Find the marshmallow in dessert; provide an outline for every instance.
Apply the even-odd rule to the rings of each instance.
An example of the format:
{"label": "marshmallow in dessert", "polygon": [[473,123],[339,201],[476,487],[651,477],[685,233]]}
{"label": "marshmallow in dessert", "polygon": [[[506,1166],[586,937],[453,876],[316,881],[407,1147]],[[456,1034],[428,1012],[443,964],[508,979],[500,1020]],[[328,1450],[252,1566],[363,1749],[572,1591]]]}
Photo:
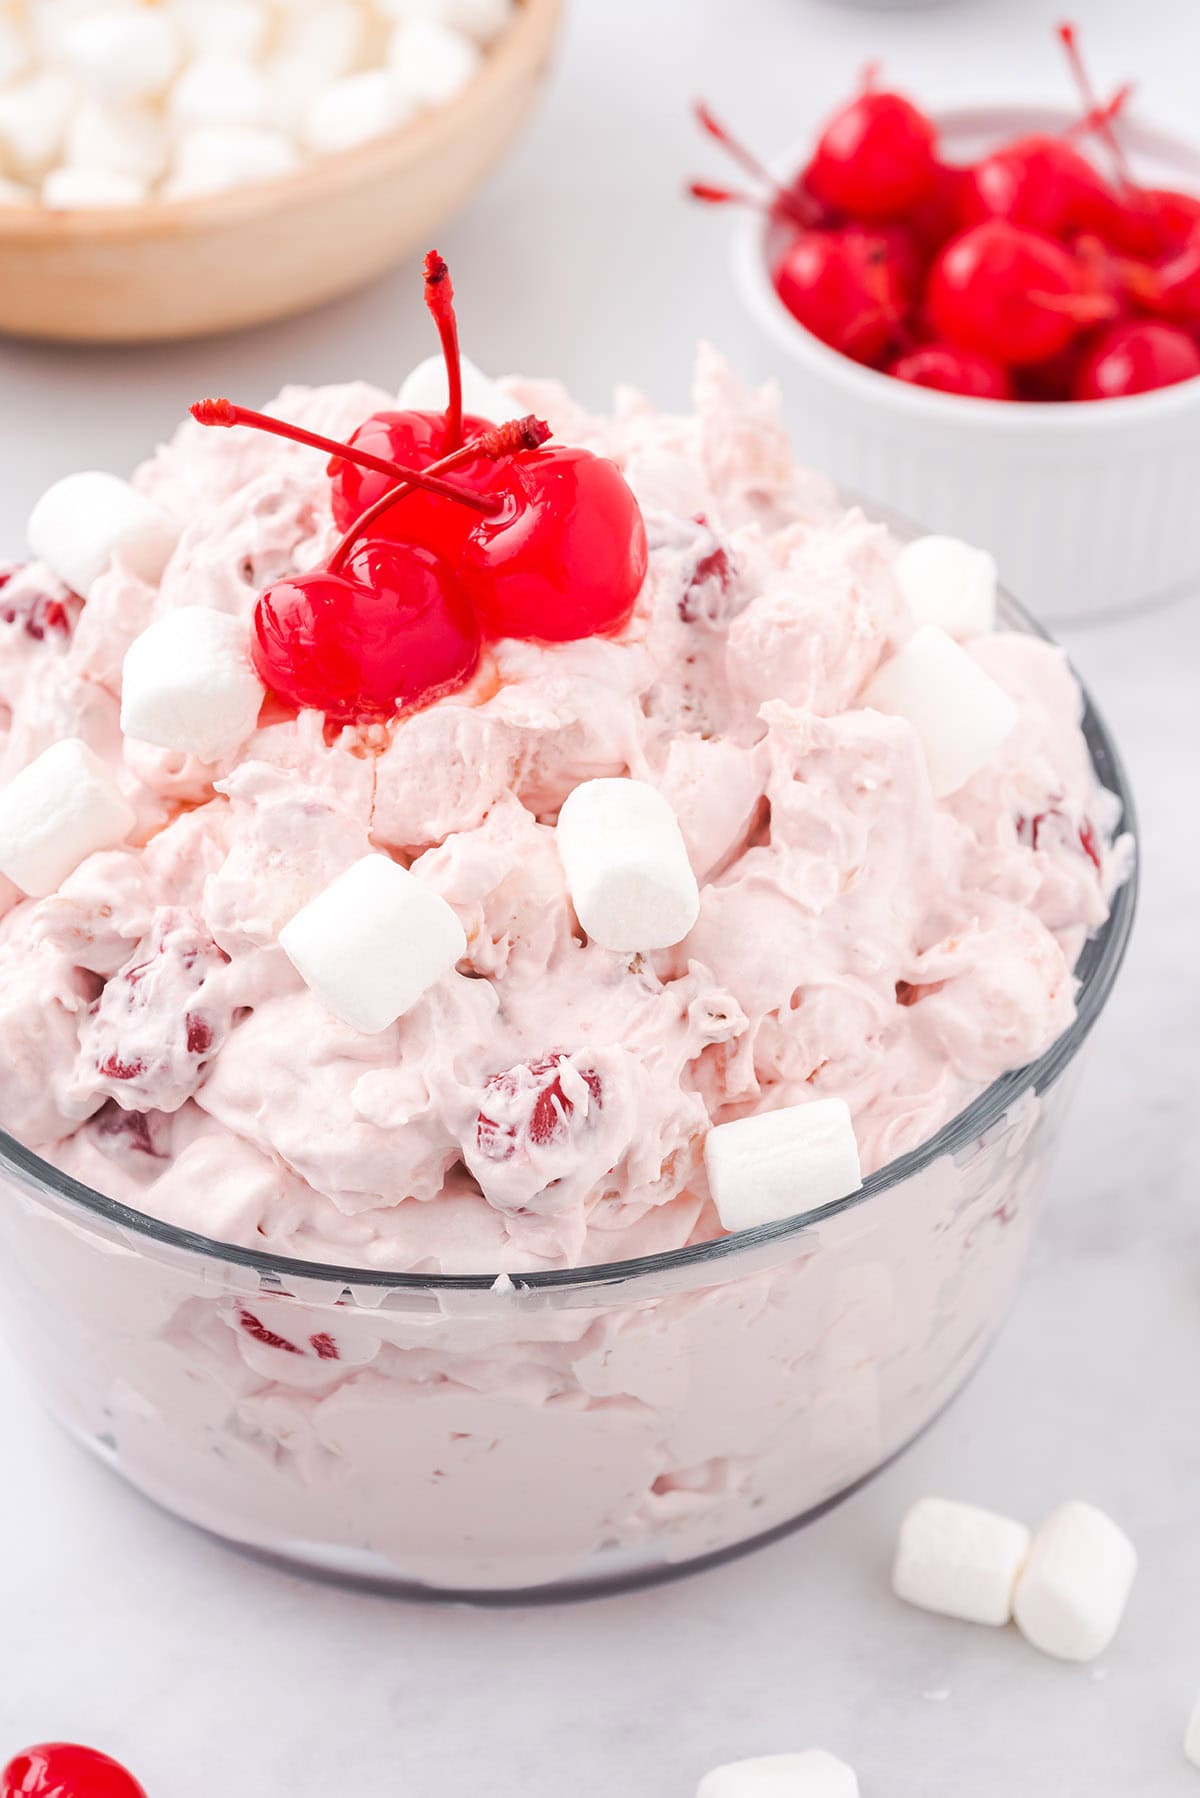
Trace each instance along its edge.
{"label": "marshmallow in dessert", "polygon": [[139,579],[152,584],[159,581],[179,533],[162,509],[120,477],[100,471],[80,471],[57,480],[35,504],[28,523],[28,541],[34,556],[45,562],[66,586],[87,599],[97,581],[116,558]]}
{"label": "marshmallow in dessert", "polygon": [[253,731],[264,696],[264,688],[251,664],[247,626],[242,619],[202,606],[186,606],[165,613],[148,626],[126,652],[122,674],[121,727],[126,736],[214,763],[233,754]]}
{"label": "marshmallow in dessert", "polygon": [[714,1126],[705,1139],[705,1164],[711,1195],[724,1228],[730,1231],[750,1228],[812,1210],[847,1197],[862,1185],[858,1149],[849,1107],[837,1097],[752,1115]]}
{"label": "marshmallow in dessert", "polygon": [[941,535],[925,535],[903,546],[897,557],[894,570],[897,583],[919,625],[936,625],[959,641],[986,634],[995,628],[997,579],[995,559],[988,553],[958,539]]}
{"label": "marshmallow in dessert", "polygon": [[135,816],[103,760],[83,741],[70,737],[47,748],[0,789],[0,872],[24,893],[39,898],[53,893],[81,862],[94,853],[121,844],[133,828]]}
{"label": "marshmallow in dessert", "polygon": [[955,1618],[993,1626],[1006,1625],[1012,1618],[1014,1588],[1030,1551],[1031,1533],[1022,1523],[974,1505],[929,1496],[914,1503],[901,1523],[893,1571],[893,1588],[898,1597],[915,1606]]}
{"label": "marshmallow in dessert", "polygon": [[468,947],[457,915],[439,894],[387,856],[372,853],[353,864],[289,921],[279,936],[280,947],[324,1007],[357,1031],[373,1035],[387,1029],[453,968]]}
{"label": "marshmallow in dessert", "polygon": [[1068,1501],[1053,1511],[1036,1532],[1015,1589],[1013,1613],[1019,1629],[1033,1645],[1051,1656],[1072,1661],[1089,1661],[1104,1652],[1117,1633],[1138,1568],[1136,1549],[1118,1525],[1096,1507],[1079,1501]]}
{"label": "marshmallow in dessert", "polygon": [[773,1755],[728,1764],[712,1770],[702,1778],[697,1788],[696,1798],[859,1798],[859,1783],[852,1767],[825,1750],[809,1750],[804,1752]]}
{"label": "marshmallow in dessert", "polygon": [[659,789],[639,780],[606,778],[581,782],[566,798],[557,817],[556,844],[577,918],[590,938],[604,948],[620,952],[648,952],[680,943],[694,925],[699,911],[699,891],[676,816]]}
{"label": "marshmallow in dessert", "polygon": [[286,0],[175,0],[170,7],[98,1],[95,5],[56,7],[30,18],[0,18],[0,163],[10,181],[4,204],[42,204],[55,210],[134,206],[153,199],[182,200],[288,174],[310,156],[336,153],[396,129],[420,112],[452,103],[475,76],[488,49],[515,17],[515,0],[409,0],[380,12],[366,0],[316,0],[300,9]]}
{"label": "marshmallow in dessert", "polygon": [[[461,356],[461,375],[464,412],[500,424],[522,416],[518,403],[496,382],[491,379],[468,357]],[[448,382],[444,358],[440,355],[424,359],[412,369],[400,388],[399,401],[401,407],[422,410],[443,410],[448,402]]]}
{"label": "marshmallow in dessert", "polygon": [[916,731],[926,758],[934,796],[941,799],[959,790],[993,758],[1018,723],[1019,711],[1011,696],[938,624],[925,624],[881,667],[865,691],[865,702],[878,710],[904,717]]}

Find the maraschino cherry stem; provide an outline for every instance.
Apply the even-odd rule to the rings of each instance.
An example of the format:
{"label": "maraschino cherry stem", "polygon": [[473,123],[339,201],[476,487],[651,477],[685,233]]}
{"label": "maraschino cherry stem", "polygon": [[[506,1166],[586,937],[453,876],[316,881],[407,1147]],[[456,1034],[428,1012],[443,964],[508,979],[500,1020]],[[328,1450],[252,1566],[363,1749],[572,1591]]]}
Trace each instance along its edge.
{"label": "maraschino cherry stem", "polygon": [[[431,465],[426,474],[441,474],[475,457],[494,459],[539,448],[552,434],[548,425],[531,414],[477,436]],[[349,551],[376,519],[413,490],[416,484],[406,479],[382,495],[357,518],[339,541],[328,559],[327,566],[336,573]],[[455,486],[450,489],[455,498],[462,492]],[[499,501],[488,507],[489,512],[504,503]]]}
{"label": "maraschino cherry stem", "polygon": [[424,259],[424,298],[438,330],[447,372],[448,392],[446,442],[451,453],[461,447],[463,439],[463,407],[461,361],[453,287],[447,264],[437,250],[430,250]]}
{"label": "maraschino cherry stem", "polygon": [[1077,27],[1071,22],[1063,22],[1056,27],[1056,33],[1066,52],[1068,62],[1085,107],[1091,127],[1103,140],[1112,156],[1119,181],[1128,190],[1136,193],[1137,187],[1132,177],[1124,150],[1113,128],[1112,119],[1116,114],[1111,103],[1107,106],[1098,99],[1079,47]]}
{"label": "maraschino cherry stem", "polygon": [[321,450],[391,476],[395,480],[465,504],[489,516],[499,509],[499,502],[452,483],[439,480],[428,471],[415,470],[288,422],[235,404],[224,398],[212,398],[195,402],[190,409],[192,417],[202,425],[226,428],[243,426]]}
{"label": "maraschino cherry stem", "polygon": [[[694,103],[694,114],[703,131],[721,146],[741,168],[768,188],[774,206],[802,228],[811,227],[817,220],[817,208],[806,209],[799,196],[783,186],[762,161],[734,136],[702,100]],[[699,181],[691,186],[693,197],[723,204],[735,197],[726,190],[716,189],[705,191],[707,184]]]}

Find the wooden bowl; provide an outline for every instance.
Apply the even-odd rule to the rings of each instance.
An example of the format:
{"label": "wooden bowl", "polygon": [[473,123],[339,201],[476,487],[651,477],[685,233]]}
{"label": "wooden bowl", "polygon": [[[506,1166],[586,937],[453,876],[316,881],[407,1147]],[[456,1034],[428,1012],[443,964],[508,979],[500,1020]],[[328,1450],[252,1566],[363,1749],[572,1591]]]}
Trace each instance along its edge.
{"label": "wooden bowl", "polygon": [[488,53],[478,74],[456,100],[394,131],[343,153],[320,156],[288,176],[207,196],[129,208],[57,212],[39,206],[0,208],[0,332],[41,339],[98,343],[178,338],[248,326],[304,310],[363,283],[429,240],[476,190],[521,129],[547,65],[560,16],[561,0],[523,0],[511,25]]}

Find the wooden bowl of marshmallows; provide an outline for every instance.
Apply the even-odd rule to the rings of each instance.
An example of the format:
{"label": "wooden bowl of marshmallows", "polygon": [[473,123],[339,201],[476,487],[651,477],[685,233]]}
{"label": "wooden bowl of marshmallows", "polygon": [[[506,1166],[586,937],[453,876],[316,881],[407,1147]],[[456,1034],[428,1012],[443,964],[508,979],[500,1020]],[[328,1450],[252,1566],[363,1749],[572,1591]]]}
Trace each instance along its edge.
{"label": "wooden bowl of marshmallows", "polygon": [[526,119],[553,46],[562,0],[161,0],[21,0],[0,10],[0,332],[59,341],[114,342],[177,338],[252,325],[302,310],[361,284],[430,239],[482,183]]}

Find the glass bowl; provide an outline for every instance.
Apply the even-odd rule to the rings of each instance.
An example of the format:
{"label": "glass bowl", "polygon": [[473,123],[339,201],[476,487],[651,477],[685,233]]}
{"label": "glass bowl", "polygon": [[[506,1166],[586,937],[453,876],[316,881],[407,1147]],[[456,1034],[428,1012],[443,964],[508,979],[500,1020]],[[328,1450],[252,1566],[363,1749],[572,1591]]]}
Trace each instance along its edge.
{"label": "glass bowl", "polygon": [[[771,1225],[663,1255],[495,1282],[492,1275],[428,1277],[307,1263],[222,1244],[141,1215],[74,1181],[0,1131],[0,1287],[3,1327],[54,1417],[149,1497],[228,1542],[306,1570],[424,1596],[564,1595],[662,1577],[748,1547],[814,1515],[888,1462],[919,1434],[968,1380],[997,1332],[1017,1286],[1081,1049],[1110,993],[1133,921],[1136,874],[1131,874],[1079,963],[1076,1021],[1036,1064],[1003,1076],[927,1143],[873,1175],[853,1197]],[[1126,778],[1106,728],[1088,700],[1083,725],[1098,776],[1134,822]],[[1001,616],[1010,629],[1039,628],[1008,599]]]}

